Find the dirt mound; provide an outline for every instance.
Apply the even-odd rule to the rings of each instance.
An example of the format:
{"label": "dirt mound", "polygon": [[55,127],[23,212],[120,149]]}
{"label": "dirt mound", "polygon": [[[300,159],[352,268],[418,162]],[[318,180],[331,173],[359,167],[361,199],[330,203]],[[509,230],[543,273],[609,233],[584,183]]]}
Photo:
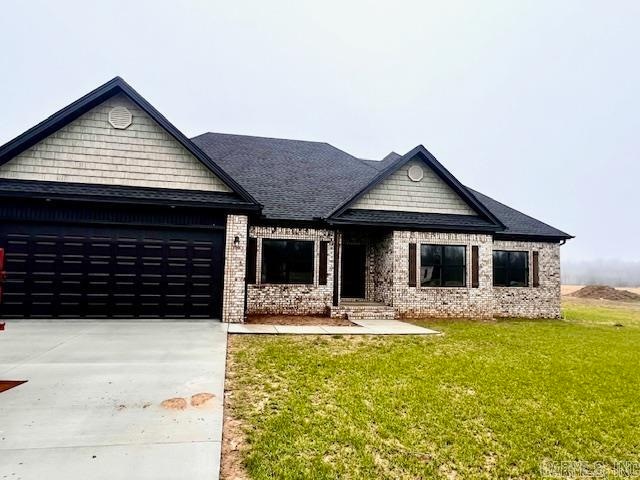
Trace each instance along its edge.
{"label": "dirt mound", "polygon": [[616,289],[608,286],[594,285],[588,285],[568,295],[581,298],[600,299],[618,301],[640,301],[640,295],[626,290]]}

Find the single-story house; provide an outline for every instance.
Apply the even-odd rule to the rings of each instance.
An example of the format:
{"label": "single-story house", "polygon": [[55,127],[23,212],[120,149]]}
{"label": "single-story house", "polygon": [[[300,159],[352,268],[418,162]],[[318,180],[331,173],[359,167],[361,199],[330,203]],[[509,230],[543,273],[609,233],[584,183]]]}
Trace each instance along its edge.
{"label": "single-story house", "polygon": [[217,318],[227,322],[242,322],[248,313],[287,314],[322,314],[355,318],[450,317],[558,317],[560,313],[560,246],[571,236],[463,185],[421,144],[402,156],[392,152],[379,161],[360,159],[326,143],[210,133],[189,139],[121,78],[116,77],[53,115],[0,148],[0,248],[4,249],[6,275],[0,307],[0,318],[117,317]]}

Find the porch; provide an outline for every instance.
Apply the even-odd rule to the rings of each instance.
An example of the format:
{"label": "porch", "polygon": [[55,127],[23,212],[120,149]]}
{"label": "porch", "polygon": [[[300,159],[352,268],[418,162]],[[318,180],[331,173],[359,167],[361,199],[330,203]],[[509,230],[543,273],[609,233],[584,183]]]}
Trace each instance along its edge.
{"label": "porch", "polygon": [[393,230],[368,230],[359,229],[337,231],[334,258],[334,269],[337,281],[334,285],[333,303],[330,316],[347,318],[351,320],[365,320],[369,319],[392,320],[397,317],[393,306]]}

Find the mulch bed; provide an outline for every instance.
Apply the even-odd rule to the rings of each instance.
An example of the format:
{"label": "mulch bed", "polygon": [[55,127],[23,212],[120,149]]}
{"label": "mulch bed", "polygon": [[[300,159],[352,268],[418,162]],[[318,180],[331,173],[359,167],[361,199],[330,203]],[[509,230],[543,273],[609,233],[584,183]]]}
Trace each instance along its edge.
{"label": "mulch bed", "polygon": [[279,325],[290,325],[313,326],[321,325],[324,326],[353,326],[354,324],[348,320],[340,318],[334,318],[323,316],[286,315],[276,315],[252,314],[247,317],[245,323],[252,324]]}

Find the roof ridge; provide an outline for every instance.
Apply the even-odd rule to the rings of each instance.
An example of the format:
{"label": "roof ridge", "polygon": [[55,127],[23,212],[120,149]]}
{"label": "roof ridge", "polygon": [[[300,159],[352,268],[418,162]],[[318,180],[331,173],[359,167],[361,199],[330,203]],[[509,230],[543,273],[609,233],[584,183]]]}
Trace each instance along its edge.
{"label": "roof ridge", "polygon": [[376,161],[381,162],[385,159],[379,160],[371,160],[360,158],[328,142],[323,141],[295,139],[276,137],[231,133],[207,131],[195,136],[191,137],[192,140],[211,134],[212,135],[220,135],[232,137],[243,137],[247,138],[293,142],[308,143],[328,146],[337,150],[347,155],[353,159],[360,161]]}
{"label": "roof ridge", "polygon": [[341,150],[327,142],[311,140],[307,140],[284,138],[275,137],[256,135],[250,135],[233,133],[217,132],[208,131],[190,138],[192,139],[199,138],[209,134],[214,135],[221,135],[233,137],[242,137],[258,139],[271,140],[287,141],[305,143],[321,144],[328,145],[339,150]]}

